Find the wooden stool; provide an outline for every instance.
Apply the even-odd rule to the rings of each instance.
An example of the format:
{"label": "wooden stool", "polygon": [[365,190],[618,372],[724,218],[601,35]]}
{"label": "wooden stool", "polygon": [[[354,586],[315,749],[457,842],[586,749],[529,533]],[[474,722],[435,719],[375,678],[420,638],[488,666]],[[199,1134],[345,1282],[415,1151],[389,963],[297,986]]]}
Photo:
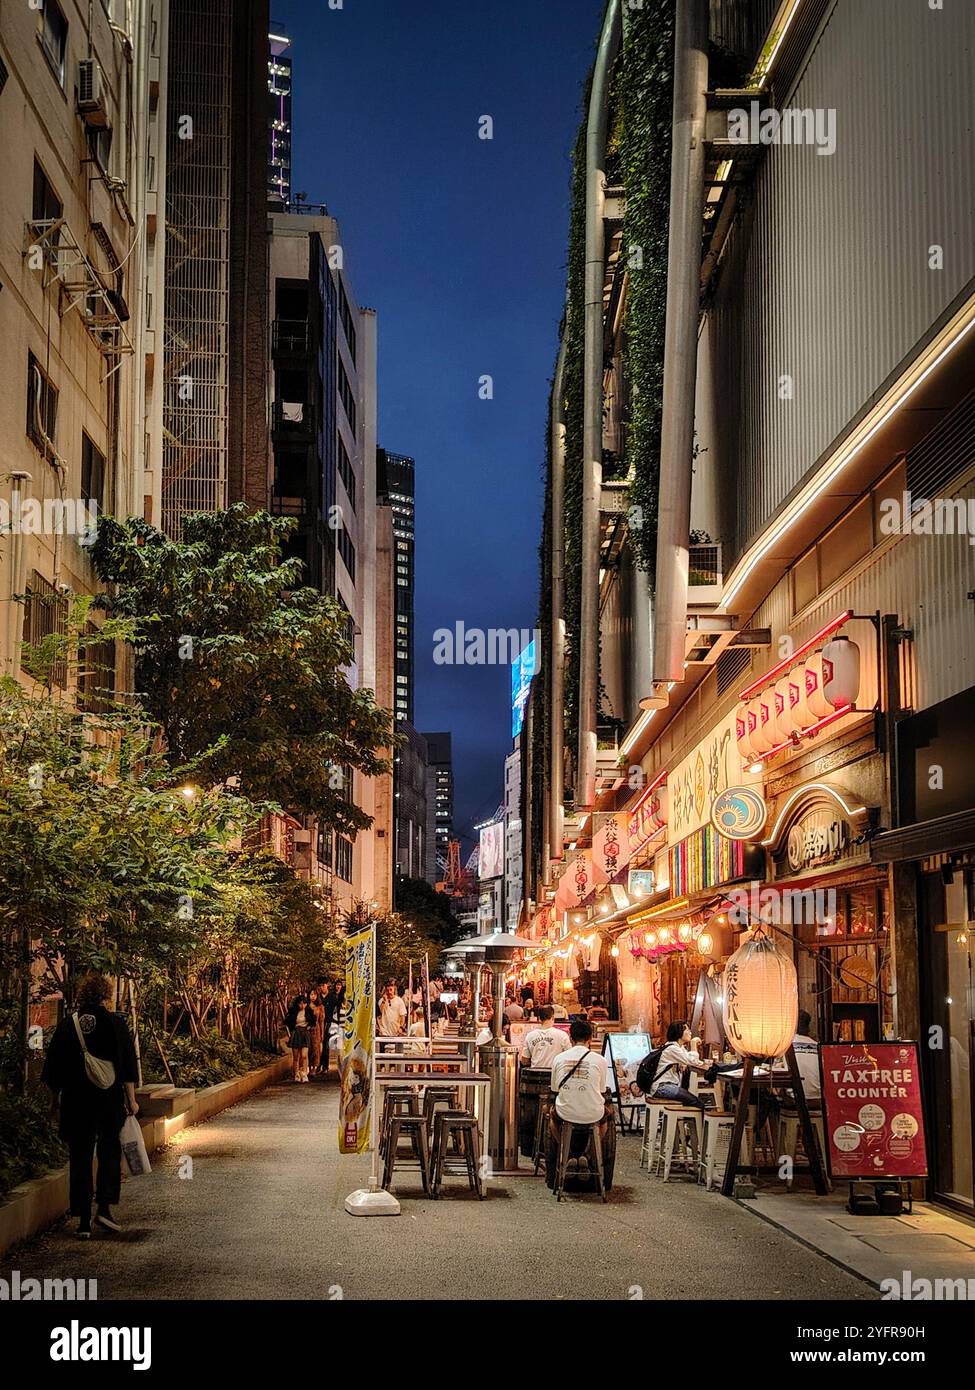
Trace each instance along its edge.
{"label": "wooden stool", "polygon": [[554,1186],[555,1195],[558,1202],[562,1200],[566,1175],[566,1169],[570,1154],[572,1137],[576,1131],[587,1131],[588,1135],[586,1148],[583,1155],[589,1162],[596,1177],[597,1190],[603,1202],[607,1202],[603,1174],[601,1139],[599,1133],[599,1122],[592,1124],[579,1124],[563,1120],[561,1129]]}
{"label": "wooden stool", "polygon": [[[430,1152],[426,1124],[422,1115],[393,1113],[390,1118],[386,1146],[383,1187],[387,1189],[391,1186],[395,1165],[415,1162],[419,1168],[424,1192],[430,1194]],[[401,1156],[398,1151],[400,1135],[405,1135],[410,1141],[411,1157]]]}
{"label": "wooden stool", "polygon": [[[683,1163],[686,1171],[696,1172],[702,1130],[703,1112],[697,1107],[671,1103],[664,1111],[658,1164],[662,1161],[664,1182],[669,1180],[675,1152],[679,1146],[683,1151]],[[689,1120],[693,1122],[691,1137],[692,1158],[688,1158],[686,1125]]]}
{"label": "wooden stool", "polygon": [[[787,1155],[791,1157],[794,1167],[801,1139],[801,1127],[799,1111],[783,1108],[780,1115],[782,1141],[779,1156]],[[822,1110],[810,1110],[810,1119],[819,1149],[819,1155],[828,1189],[833,1190],[826,1173],[825,1156],[825,1134]],[[791,1175],[786,1180],[786,1190],[791,1190],[793,1179]]]}
{"label": "wooden stool", "polygon": [[659,1154],[659,1134],[663,1113],[669,1104],[674,1103],[661,1100],[654,1100],[648,1097],[644,1125],[643,1140],[641,1145],[640,1166],[647,1168],[648,1176],[656,1166]]}
{"label": "wooden stool", "polygon": [[710,1191],[713,1185],[723,1177],[726,1158],[735,1121],[735,1113],[710,1110],[703,1114],[703,1135],[698,1168],[698,1180],[705,1185],[706,1190]]}
{"label": "wooden stool", "polygon": [[478,1126],[474,1116],[464,1111],[448,1110],[435,1113],[435,1131],[431,1185],[431,1196],[439,1198],[442,1181],[448,1171],[446,1163],[450,1141],[454,1141],[456,1154],[464,1160],[465,1168],[450,1170],[455,1172],[466,1172],[471,1190],[482,1200],[484,1196],[480,1172],[480,1147]]}

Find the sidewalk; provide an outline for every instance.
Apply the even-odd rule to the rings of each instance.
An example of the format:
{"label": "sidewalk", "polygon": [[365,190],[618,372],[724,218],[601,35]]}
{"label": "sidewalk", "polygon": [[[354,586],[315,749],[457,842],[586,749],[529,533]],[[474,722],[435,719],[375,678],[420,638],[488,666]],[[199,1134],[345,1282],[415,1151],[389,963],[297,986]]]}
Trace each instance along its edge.
{"label": "sidewalk", "polygon": [[760,1192],[754,1200],[739,1200],[739,1206],[879,1288],[883,1280],[892,1279],[903,1289],[906,1273],[911,1280],[967,1280],[968,1297],[975,1295],[975,1226],[927,1203],[915,1202],[913,1214],[898,1217],[851,1216],[846,1209],[847,1187],[823,1198],[811,1193]]}
{"label": "sidewalk", "polygon": [[869,1285],[727,1201],[691,1183],[650,1179],[639,1167],[639,1138],[626,1136],[619,1145],[616,1182],[607,1205],[587,1196],[556,1203],[541,1177],[500,1175],[490,1181],[483,1203],[452,1178],[439,1202],[424,1197],[416,1173],[403,1173],[394,1187],[403,1207],[400,1217],[360,1220],[345,1213],[344,1198],[368,1179],[369,1157],[338,1155],[338,1087],[333,1076],[326,1082],[276,1084],[203,1124],[172,1135],[168,1147],[157,1154],[149,1177],[125,1181],[119,1210],[124,1233],[77,1242],[66,1224],[23,1246],[0,1264],[0,1275],[17,1268],[21,1276],[97,1278],[99,1299],[500,1299],[628,1301],[659,1298],[712,1302],[743,1299],[826,1299],[846,1302],[877,1299]]}

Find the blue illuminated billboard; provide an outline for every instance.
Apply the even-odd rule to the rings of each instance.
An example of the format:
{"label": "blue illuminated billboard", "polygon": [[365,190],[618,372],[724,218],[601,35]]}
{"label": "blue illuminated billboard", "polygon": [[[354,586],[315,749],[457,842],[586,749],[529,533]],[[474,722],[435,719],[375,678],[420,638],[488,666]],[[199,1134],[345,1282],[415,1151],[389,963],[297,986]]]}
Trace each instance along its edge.
{"label": "blue illuminated billboard", "polygon": [[512,664],[512,739],[517,738],[523,726],[526,706],[532,678],[536,672],[536,641],[534,638],[522,651],[518,657]]}

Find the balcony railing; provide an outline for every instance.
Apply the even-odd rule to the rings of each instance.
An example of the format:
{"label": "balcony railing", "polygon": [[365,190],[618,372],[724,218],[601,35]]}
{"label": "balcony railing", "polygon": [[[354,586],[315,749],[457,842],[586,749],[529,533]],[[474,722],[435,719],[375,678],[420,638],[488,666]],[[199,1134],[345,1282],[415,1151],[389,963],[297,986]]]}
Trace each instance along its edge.
{"label": "balcony railing", "polygon": [[299,402],[277,401],[273,404],[272,417],[272,428],[274,432],[292,437],[311,435],[313,427],[311,404]]}

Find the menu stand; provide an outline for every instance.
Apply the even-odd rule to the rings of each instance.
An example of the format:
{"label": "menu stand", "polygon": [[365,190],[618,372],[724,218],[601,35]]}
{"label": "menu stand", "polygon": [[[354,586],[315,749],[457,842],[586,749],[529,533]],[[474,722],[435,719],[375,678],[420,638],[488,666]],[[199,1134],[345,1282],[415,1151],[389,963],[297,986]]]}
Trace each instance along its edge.
{"label": "menu stand", "polygon": [[[734,1194],[734,1184],[740,1170],[739,1159],[747,1121],[756,1060],[746,1056],[743,1066],[742,1078],[736,1106],[735,1119],[721,1189],[723,1195],[731,1198]],[[799,1116],[804,1145],[817,1195],[826,1195],[828,1190],[793,1047],[791,1043],[784,1055]],[[777,1168],[762,1168],[757,1165],[748,1165],[756,1172],[775,1172]],[[768,1079],[770,1085],[772,1078],[770,1071]]]}

